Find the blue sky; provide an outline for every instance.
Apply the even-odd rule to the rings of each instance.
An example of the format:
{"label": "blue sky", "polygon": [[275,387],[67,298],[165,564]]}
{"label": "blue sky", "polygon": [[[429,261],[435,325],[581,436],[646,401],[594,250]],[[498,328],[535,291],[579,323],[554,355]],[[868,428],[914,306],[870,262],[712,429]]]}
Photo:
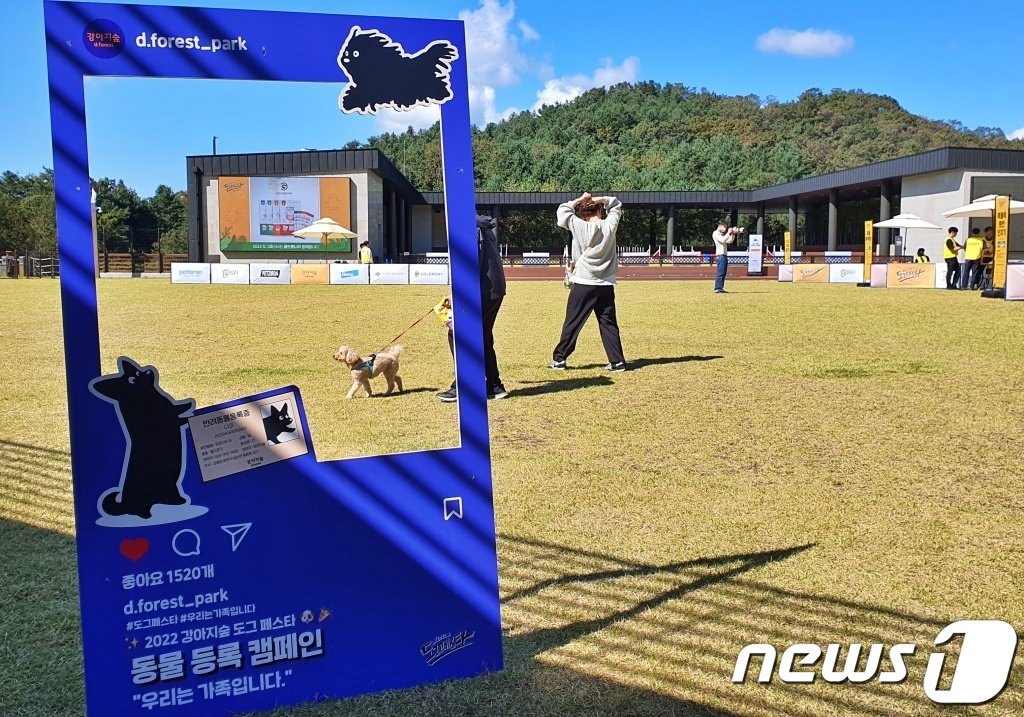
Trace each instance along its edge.
{"label": "blue sky", "polygon": [[[472,115],[478,125],[551,102],[567,100],[591,87],[637,80],[676,82],[726,95],[774,96],[781,101],[793,100],[806,89],[856,89],[891,96],[909,111],[931,119],[956,119],[968,127],[995,126],[1010,136],[1024,137],[1024,93],[1020,92],[1020,28],[1024,27],[1024,2],[1005,0],[970,10],[960,2],[860,2],[854,12],[844,3],[803,2],[612,2],[566,3],[532,0],[457,0],[368,2],[360,0],[223,0],[139,3],[461,19],[466,20]],[[121,178],[146,197],[161,183],[184,189],[184,156],[209,153],[216,134],[219,153],[329,149],[385,131],[432,122],[429,109],[367,118],[297,112],[292,108],[335,103],[342,85],[305,85],[103,78],[88,80],[87,95],[91,175]],[[4,42],[0,46],[0,83],[4,89],[0,149],[0,169],[28,173],[53,165],[50,144],[41,0],[7,0]],[[259,112],[238,113],[238,107],[259,107]]]}

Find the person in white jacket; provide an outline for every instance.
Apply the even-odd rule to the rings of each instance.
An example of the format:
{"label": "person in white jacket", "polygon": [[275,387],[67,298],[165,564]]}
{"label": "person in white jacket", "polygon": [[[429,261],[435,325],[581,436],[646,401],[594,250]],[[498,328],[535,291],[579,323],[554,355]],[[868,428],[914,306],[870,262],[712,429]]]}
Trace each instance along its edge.
{"label": "person in white jacket", "polygon": [[728,246],[734,242],[738,230],[734,227],[729,229],[726,222],[723,220],[718,223],[716,231],[712,233],[712,238],[715,248],[717,263],[717,269],[714,290],[715,293],[727,293],[724,288],[728,264]]}
{"label": "person in white jacket", "polygon": [[557,224],[572,233],[572,249],[570,258],[571,286],[560,339],[553,352],[553,361],[548,368],[565,371],[567,358],[574,352],[579,333],[592,312],[596,314],[602,341],[609,362],[604,369],[617,372],[624,371],[626,367],[617,321],[614,291],[618,266],[616,232],[622,210],[620,201],[614,197],[594,197],[588,192],[576,199],[562,204],[557,209]]}

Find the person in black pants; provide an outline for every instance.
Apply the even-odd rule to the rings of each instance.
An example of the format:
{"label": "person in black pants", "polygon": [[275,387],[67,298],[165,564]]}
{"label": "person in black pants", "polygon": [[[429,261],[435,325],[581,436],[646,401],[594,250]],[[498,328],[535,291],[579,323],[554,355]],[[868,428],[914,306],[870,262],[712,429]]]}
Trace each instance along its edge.
{"label": "person in black pants", "polygon": [[[496,220],[486,216],[477,216],[480,285],[481,293],[481,316],[483,328],[485,371],[487,386],[487,398],[491,400],[507,398],[508,394],[501,379],[494,347],[493,329],[506,292],[506,283],[495,233]],[[438,394],[438,398],[445,402],[453,402],[457,400],[457,387],[455,380],[447,391]],[[448,337],[449,346],[454,358],[454,339],[452,326],[449,326]],[[450,300],[447,309],[451,311]]]}
{"label": "person in black pants", "polygon": [[614,197],[594,197],[586,192],[577,199],[558,206],[557,224],[572,233],[572,250],[570,258],[571,285],[560,339],[553,352],[553,361],[548,368],[555,370],[566,370],[566,359],[575,351],[577,337],[592,312],[596,314],[602,341],[609,363],[605,366],[606,370],[617,372],[626,371],[626,366],[617,321],[614,291],[618,266],[616,232],[621,215],[621,203]]}
{"label": "person in black pants", "polygon": [[948,235],[943,246],[943,255],[947,266],[946,279],[946,290],[953,290],[958,288],[960,280],[960,268],[958,256],[959,252],[965,247],[957,241],[958,231],[958,227],[952,226],[948,228]]}

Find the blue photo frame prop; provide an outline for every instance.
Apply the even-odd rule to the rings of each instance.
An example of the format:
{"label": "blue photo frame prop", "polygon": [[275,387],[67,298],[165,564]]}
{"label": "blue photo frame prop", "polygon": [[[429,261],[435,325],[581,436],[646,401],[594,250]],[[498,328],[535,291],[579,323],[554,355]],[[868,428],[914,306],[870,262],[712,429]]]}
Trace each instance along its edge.
{"label": "blue photo frame prop", "polygon": [[[469,676],[503,667],[480,306],[464,29],[462,22],[354,16],[47,1],[45,15],[68,399],[88,714],[224,715]],[[288,386],[206,408],[163,392],[158,371],[141,356],[120,358],[116,372],[102,375],[84,97],[86,76],[322,82],[347,86],[339,109],[355,112],[440,104],[445,195],[454,297],[459,329],[456,336],[460,446],[452,449],[326,462],[317,461],[298,387]],[[392,53],[376,65],[346,68],[344,44],[358,37]],[[393,70],[397,58],[430,57],[438,71],[420,82]]]}

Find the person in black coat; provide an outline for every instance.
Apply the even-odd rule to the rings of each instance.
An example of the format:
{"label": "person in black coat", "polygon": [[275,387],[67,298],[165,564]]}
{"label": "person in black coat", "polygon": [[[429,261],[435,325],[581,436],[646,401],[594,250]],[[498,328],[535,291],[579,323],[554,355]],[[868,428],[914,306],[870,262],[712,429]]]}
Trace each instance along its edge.
{"label": "person in black coat", "polygon": [[[488,399],[502,399],[508,395],[500,376],[494,344],[493,330],[503,299],[506,294],[506,282],[496,236],[494,230],[498,222],[490,217],[477,215],[480,287],[481,291],[481,314],[483,330],[485,368]],[[457,388],[454,381],[447,391],[438,394],[439,399],[446,402],[457,401]],[[454,354],[452,333],[449,329],[449,344]]]}

